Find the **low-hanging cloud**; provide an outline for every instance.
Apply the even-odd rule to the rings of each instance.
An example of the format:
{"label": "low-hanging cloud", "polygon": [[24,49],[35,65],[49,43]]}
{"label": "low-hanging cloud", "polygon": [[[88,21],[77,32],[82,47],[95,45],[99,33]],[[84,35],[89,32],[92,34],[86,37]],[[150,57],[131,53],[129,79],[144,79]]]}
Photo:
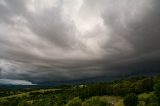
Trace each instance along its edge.
{"label": "low-hanging cloud", "polygon": [[53,81],[59,81],[80,79],[104,76],[121,76],[133,74],[155,73],[159,73],[160,53],[160,30],[160,7],[159,9],[160,1],[158,0],[99,0],[34,0],[1,0],[0,3],[0,57],[0,79],[13,79],[15,80],[20,79],[34,82]]}
{"label": "low-hanging cloud", "polygon": [[0,79],[0,84],[7,85],[36,85],[31,83],[33,82],[31,82],[23,80],[19,80],[5,79]]}

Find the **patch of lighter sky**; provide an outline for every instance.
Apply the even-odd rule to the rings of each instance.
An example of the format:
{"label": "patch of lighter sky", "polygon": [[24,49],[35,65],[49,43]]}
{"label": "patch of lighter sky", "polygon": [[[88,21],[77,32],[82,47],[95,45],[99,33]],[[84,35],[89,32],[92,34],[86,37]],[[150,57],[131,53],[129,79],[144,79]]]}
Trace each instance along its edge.
{"label": "patch of lighter sky", "polygon": [[59,4],[60,0],[29,0],[27,5],[26,6],[30,12],[34,13],[38,13],[44,11],[46,9],[54,7],[56,8]]}
{"label": "patch of lighter sky", "polygon": [[6,0],[0,0],[0,5],[7,6],[7,5],[5,1]]}
{"label": "patch of lighter sky", "polygon": [[[100,11],[93,10],[90,8],[86,6],[83,5],[85,5],[83,0],[78,0],[76,1],[70,0],[70,2],[66,1],[67,2],[63,4],[63,12],[64,16],[69,17],[74,23],[76,27],[77,31],[77,32],[76,36],[79,41],[86,46],[87,49],[86,50],[90,52],[94,57],[101,56],[98,54],[102,53],[103,49],[102,51],[101,45],[102,45],[111,37],[107,36],[109,35],[109,31],[104,24],[103,19],[101,16],[101,15]],[[98,29],[99,32],[95,31]]]}

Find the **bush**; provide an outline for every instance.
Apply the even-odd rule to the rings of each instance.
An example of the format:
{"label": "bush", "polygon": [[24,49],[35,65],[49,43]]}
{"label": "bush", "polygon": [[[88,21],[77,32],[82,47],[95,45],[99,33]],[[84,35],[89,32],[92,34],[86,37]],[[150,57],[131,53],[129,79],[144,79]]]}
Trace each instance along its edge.
{"label": "bush", "polygon": [[68,102],[67,106],[82,106],[82,100],[77,97],[75,98],[74,98]]}
{"label": "bush", "polygon": [[106,98],[94,97],[91,98],[87,100],[83,103],[83,106],[109,106],[109,103],[108,103]]}
{"label": "bush", "polygon": [[124,101],[123,101],[125,106],[137,106],[138,102],[138,98],[136,94],[130,93],[132,94],[129,94],[124,97]]}

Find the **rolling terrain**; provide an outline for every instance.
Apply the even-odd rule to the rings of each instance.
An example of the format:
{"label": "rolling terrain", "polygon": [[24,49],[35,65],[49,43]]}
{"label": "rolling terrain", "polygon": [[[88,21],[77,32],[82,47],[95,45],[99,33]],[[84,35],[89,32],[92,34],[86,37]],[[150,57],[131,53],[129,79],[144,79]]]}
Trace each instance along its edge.
{"label": "rolling terrain", "polygon": [[[9,88],[0,88],[3,93],[3,95],[1,92],[0,99],[0,106],[126,106],[124,102],[127,95],[133,94],[134,93],[137,97],[138,98],[137,103],[138,104],[134,106],[159,106],[159,95],[160,89],[158,88],[160,84],[160,76],[157,76],[153,77],[136,77],[123,80],[118,80],[111,82],[91,83],[87,83],[75,85],[71,85],[55,86],[46,87],[40,88],[42,87],[26,86],[22,87],[18,88],[19,87]],[[131,102],[133,101],[128,101]]]}

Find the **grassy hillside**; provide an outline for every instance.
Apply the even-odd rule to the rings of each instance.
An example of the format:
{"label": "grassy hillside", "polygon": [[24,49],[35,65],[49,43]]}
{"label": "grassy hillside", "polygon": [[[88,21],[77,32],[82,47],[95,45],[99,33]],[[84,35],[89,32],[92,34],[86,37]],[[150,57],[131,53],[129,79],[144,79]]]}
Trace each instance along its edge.
{"label": "grassy hillside", "polygon": [[[131,94],[133,94],[138,97],[137,104],[132,106],[160,106],[159,102],[160,94],[160,79],[159,75],[154,77],[140,77],[132,78],[124,80],[119,80],[111,82],[94,83],[77,85],[56,87],[51,87],[43,89],[37,88],[30,88],[29,90],[15,89],[14,90],[14,94],[12,89],[5,89],[5,93],[2,92],[3,95],[0,95],[0,106],[131,106],[129,105],[125,105],[125,103],[132,102],[133,102],[132,99],[128,99],[129,97],[132,98]],[[4,91],[4,88],[1,88],[1,91]],[[126,101],[128,102],[123,102]]]}

